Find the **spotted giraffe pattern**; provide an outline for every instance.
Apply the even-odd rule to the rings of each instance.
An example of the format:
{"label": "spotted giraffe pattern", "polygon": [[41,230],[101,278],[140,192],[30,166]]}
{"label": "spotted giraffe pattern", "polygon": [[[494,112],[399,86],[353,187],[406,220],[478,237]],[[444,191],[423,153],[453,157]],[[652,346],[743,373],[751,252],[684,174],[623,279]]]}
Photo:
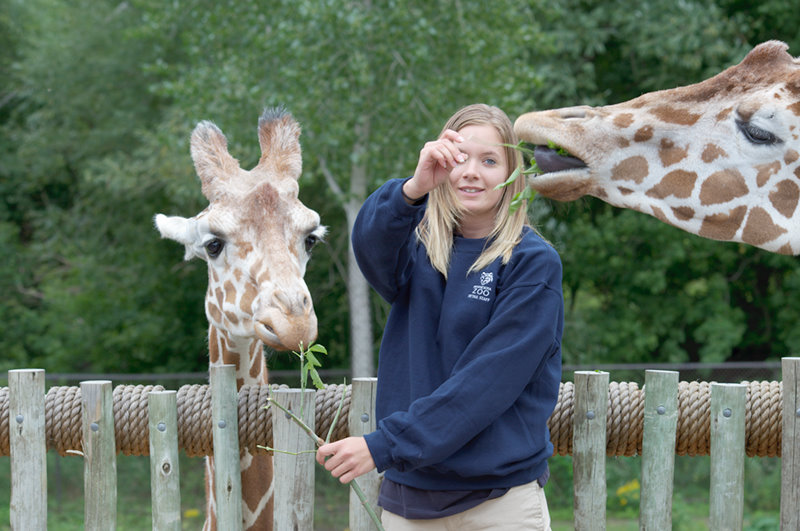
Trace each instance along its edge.
{"label": "spotted giraffe pattern", "polygon": [[[269,383],[263,345],[280,350],[295,350],[316,340],[317,322],[310,294],[303,278],[312,247],[325,233],[318,215],[298,201],[298,180],[301,171],[300,128],[290,115],[281,109],[267,109],[260,118],[258,132],[262,155],[256,167],[247,172],[227,151],[227,142],[221,131],[211,122],[200,122],[192,134],[190,151],[209,206],[193,218],[156,216],[156,225],[162,235],[185,245],[185,260],[198,257],[208,262],[208,287],[205,300],[205,310],[209,324],[208,339],[210,366],[230,364],[235,366],[237,386]],[[252,455],[245,449],[241,457],[243,530],[271,530],[273,526],[273,483],[272,456]],[[213,456],[206,460],[206,518],[203,530],[217,530]]]}
{"label": "spotted giraffe pattern", "polygon": [[740,63],[699,84],[646,94],[624,103],[595,108],[584,106],[529,113],[519,116],[514,127],[521,139],[535,145],[556,143],[587,164],[585,168],[555,170],[530,179],[530,187],[547,197],[567,202],[589,194],[616,206],[636,210],[692,233],[716,240],[743,242],[780,254],[800,255],[800,61],[790,56],[784,43],[771,40],[754,48]]}

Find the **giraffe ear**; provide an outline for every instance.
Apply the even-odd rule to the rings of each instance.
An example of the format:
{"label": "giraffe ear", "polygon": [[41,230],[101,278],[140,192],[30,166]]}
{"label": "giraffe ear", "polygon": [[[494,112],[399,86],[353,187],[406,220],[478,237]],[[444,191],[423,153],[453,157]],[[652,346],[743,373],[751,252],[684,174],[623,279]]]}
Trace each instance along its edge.
{"label": "giraffe ear", "polygon": [[271,170],[277,173],[280,178],[289,177],[295,180],[299,178],[302,167],[301,149],[299,139],[301,128],[291,115],[282,107],[266,108],[259,119],[259,141],[262,153],[257,167]]}
{"label": "giraffe ear", "polygon": [[227,139],[219,128],[213,123],[209,121],[202,121],[195,128],[191,136],[191,155],[198,175],[201,181],[203,194],[211,203],[223,194],[224,182],[240,171],[239,162],[229,154],[227,147]]}
{"label": "giraffe ear", "polygon": [[177,216],[173,216],[169,217],[162,214],[157,214],[154,221],[157,228],[163,238],[170,239],[185,245],[185,251],[184,260],[188,260],[196,256],[195,247],[197,231],[197,221],[193,218],[185,218]]}

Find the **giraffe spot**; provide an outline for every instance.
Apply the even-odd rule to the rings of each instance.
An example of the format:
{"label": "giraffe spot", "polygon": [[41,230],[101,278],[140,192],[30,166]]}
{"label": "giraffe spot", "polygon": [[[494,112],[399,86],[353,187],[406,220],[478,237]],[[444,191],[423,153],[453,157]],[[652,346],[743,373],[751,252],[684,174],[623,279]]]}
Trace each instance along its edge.
{"label": "giraffe spot", "polygon": [[238,318],[234,313],[229,311],[225,311],[225,317],[229,320],[231,324],[236,325],[240,322]]}
{"label": "giraffe spot", "polygon": [[619,187],[617,188],[620,194],[623,195],[623,196],[632,194],[634,192],[632,189],[625,187]]}
{"label": "giraffe spot", "polygon": [[742,234],[742,240],[746,243],[757,246],[773,240],[788,231],[784,228],[774,224],[771,217],[762,207],[754,207],[749,214],[747,222]]}
{"label": "giraffe spot", "polygon": [[784,157],[784,161],[786,165],[789,165],[797,161],[800,156],[797,151],[791,149],[786,152]]}
{"label": "giraffe spot", "polygon": [[236,289],[234,285],[230,280],[226,280],[224,284],[225,296],[225,303],[231,304],[235,304],[236,298]]}
{"label": "giraffe spot", "polygon": [[243,260],[253,251],[253,245],[249,242],[242,242],[238,247],[238,257]]}
{"label": "giraffe spot", "polygon": [[235,277],[236,282],[240,283],[242,279],[243,275],[243,272],[239,269],[234,269],[233,273],[234,279]]}
{"label": "giraffe spot", "polygon": [[240,300],[239,306],[241,310],[245,313],[252,313],[253,309],[253,303],[256,298],[258,293],[255,286],[251,283],[246,283],[245,290]]}
{"label": "giraffe spot", "polygon": [[653,216],[662,222],[670,224],[670,223],[669,219],[665,216],[663,212],[660,208],[653,206],[652,208],[651,206]]}
{"label": "giraffe spot", "polygon": [[780,163],[776,161],[768,164],[759,165],[754,168],[757,170],[757,185],[760,187],[764,186],[768,181],[771,176],[775,174],[779,171],[781,167]]}
{"label": "giraffe spot", "polygon": [[643,127],[642,127],[637,130],[634,135],[634,142],[643,142],[647,141],[651,139],[653,135],[653,127],[648,125]]}
{"label": "giraffe spot", "polygon": [[677,163],[687,157],[688,146],[684,148],[675,147],[675,143],[668,139],[662,139],[659,151],[659,156],[662,163],[665,167]]}
{"label": "giraffe spot", "polygon": [[748,193],[748,189],[743,177],[737,170],[732,169],[713,173],[702,184],[699,197],[702,205],[709,205],[725,203],[735,198],[744,196]]}
{"label": "giraffe spot", "polygon": [[654,108],[650,112],[663,122],[681,125],[692,125],[696,123],[702,115],[700,114],[694,114],[686,109],[677,108],[667,105],[662,105]]}
{"label": "giraffe spot", "polygon": [[779,93],[775,93],[773,96],[774,98],[779,100],[781,99],[781,95]]}
{"label": "giraffe spot", "polygon": [[612,180],[631,180],[638,184],[642,182],[649,172],[647,160],[642,156],[633,156],[618,163],[612,170]]}
{"label": "giraffe spot", "polygon": [[655,198],[664,199],[670,196],[674,196],[678,198],[688,198],[691,194],[694,188],[697,177],[696,173],[683,170],[673,170],[663,177],[664,178],[646,193],[647,196]]}
{"label": "giraffe spot", "polygon": [[214,365],[220,362],[220,358],[219,339],[217,333],[216,327],[209,327],[209,356],[210,364]]}
{"label": "giraffe spot", "polygon": [[260,347],[251,357],[251,365],[249,371],[250,376],[255,379],[261,374],[264,364],[263,351]]}
{"label": "giraffe spot", "polygon": [[208,301],[206,306],[207,312],[211,320],[216,323],[222,323],[222,313],[217,305],[212,303],[214,302]]}
{"label": "giraffe spot", "polygon": [[262,259],[259,259],[251,266],[249,274],[251,278],[256,279],[258,278],[258,276],[263,268],[263,263]]}
{"label": "giraffe spot", "polygon": [[795,182],[788,180],[781,180],[769,194],[769,199],[778,212],[787,218],[791,218],[796,210],[800,196],[800,188]]}
{"label": "giraffe spot", "polygon": [[216,297],[218,307],[222,309],[223,305],[224,298],[222,290],[218,287],[214,290],[215,299]]}
{"label": "giraffe spot", "polygon": [[705,217],[698,233],[699,236],[716,240],[730,240],[733,238],[741,224],[747,211],[746,206],[741,206],[734,209],[727,214],[716,214]]}
{"label": "giraffe spot", "polygon": [[787,243],[782,246],[777,251],[778,254],[789,255],[789,256],[794,255],[793,249],[789,243]]}
{"label": "giraffe spot", "polygon": [[614,118],[613,123],[617,128],[627,128],[633,123],[634,119],[632,113],[622,113]]}
{"label": "giraffe spot", "polygon": [[721,148],[718,145],[709,143],[705,145],[701,158],[705,163],[710,163],[720,157],[728,157],[727,153]]}
{"label": "giraffe spot", "polygon": [[616,143],[619,148],[626,148],[630,145],[630,141],[626,138],[622,137],[617,137],[616,142]]}
{"label": "giraffe spot", "polygon": [[683,221],[691,220],[694,217],[695,213],[694,209],[687,207],[673,207],[672,210],[675,217]]}
{"label": "giraffe spot", "polygon": [[788,106],[787,109],[797,116],[800,116],[800,101],[798,101]]}
{"label": "giraffe spot", "polygon": [[716,119],[717,122],[725,120],[730,114],[732,111],[732,106],[721,111],[717,114]]}

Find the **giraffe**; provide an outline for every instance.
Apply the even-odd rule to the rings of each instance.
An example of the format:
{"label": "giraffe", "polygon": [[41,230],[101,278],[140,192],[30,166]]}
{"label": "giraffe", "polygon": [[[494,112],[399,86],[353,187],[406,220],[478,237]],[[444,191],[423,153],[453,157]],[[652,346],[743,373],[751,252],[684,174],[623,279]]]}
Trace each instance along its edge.
{"label": "giraffe", "polygon": [[[742,242],[774,253],[800,255],[800,76],[800,60],[788,55],[786,43],[771,40],[755,47],[740,63],[694,85],[649,93],[623,103],[599,107],[581,106],[522,114],[515,122],[515,130],[523,141],[536,146],[535,159],[543,174],[528,179],[531,187],[544,196],[568,202],[589,194],[617,207],[633,209],[694,234],[716,240]],[[559,155],[559,150],[545,147],[549,142],[569,151],[569,156]]]}
{"label": "giraffe", "polygon": [[[303,278],[312,247],[326,234],[317,213],[304,206],[298,199],[298,180],[301,170],[300,126],[283,108],[265,109],[259,120],[258,131],[261,154],[258,164],[250,171],[243,170],[227,150],[227,141],[221,130],[209,121],[199,122],[191,136],[191,156],[209,206],[192,218],[156,216],[155,223],[162,236],[185,245],[185,261],[197,256],[208,264],[208,288],[204,299],[208,323],[209,365],[235,364],[237,386],[269,383],[263,348],[264,344],[279,350],[291,350],[311,343],[317,336],[317,321],[309,291]],[[245,449],[241,457],[243,529],[272,531],[273,527],[272,456],[252,455]],[[206,459],[206,518],[203,530],[216,530],[212,456]]]}

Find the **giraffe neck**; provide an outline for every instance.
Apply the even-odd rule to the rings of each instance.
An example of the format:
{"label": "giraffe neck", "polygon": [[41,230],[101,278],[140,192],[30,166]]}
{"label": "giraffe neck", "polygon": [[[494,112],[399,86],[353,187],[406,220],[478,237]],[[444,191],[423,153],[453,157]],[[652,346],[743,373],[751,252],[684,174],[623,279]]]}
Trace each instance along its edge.
{"label": "giraffe neck", "polygon": [[268,384],[268,375],[263,350],[263,343],[255,337],[237,337],[210,324],[209,329],[209,366],[228,364],[235,366],[237,389],[241,389],[242,385],[251,385]]}
{"label": "giraffe neck", "polygon": [[[273,482],[272,455],[254,455],[245,449],[241,455],[241,464],[243,530],[273,530]],[[244,338],[233,336],[226,331],[209,325],[209,366],[230,364],[235,366],[237,389],[245,385],[268,385],[268,375],[263,350],[263,343],[255,337]],[[205,529],[213,530],[217,529],[215,515],[215,491],[213,483],[213,457],[208,457],[206,466],[207,514]]]}

